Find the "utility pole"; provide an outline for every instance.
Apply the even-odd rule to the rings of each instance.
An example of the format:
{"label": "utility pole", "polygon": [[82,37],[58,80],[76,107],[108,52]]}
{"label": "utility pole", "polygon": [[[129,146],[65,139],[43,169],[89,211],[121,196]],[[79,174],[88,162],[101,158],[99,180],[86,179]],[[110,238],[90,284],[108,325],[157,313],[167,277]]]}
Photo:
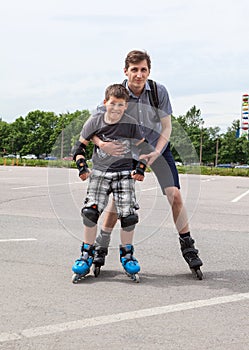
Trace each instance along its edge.
{"label": "utility pole", "polygon": [[201,166],[202,164],[202,156],[203,142],[203,131],[202,133],[203,129],[201,127],[200,142],[200,147],[199,162]]}
{"label": "utility pole", "polygon": [[218,162],[218,156],[219,144],[219,140],[217,137],[216,144],[216,153],[215,162],[215,166],[217,166]]}

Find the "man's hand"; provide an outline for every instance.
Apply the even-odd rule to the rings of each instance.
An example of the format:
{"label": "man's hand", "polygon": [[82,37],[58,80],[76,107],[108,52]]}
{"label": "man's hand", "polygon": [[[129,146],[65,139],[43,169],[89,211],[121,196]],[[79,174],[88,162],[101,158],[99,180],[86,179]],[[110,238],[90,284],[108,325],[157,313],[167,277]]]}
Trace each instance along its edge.
{"label": "man's hand", "polygon": [[99,148],[105,152],[106,153],[113,156],[118,156],[123,155],[125,151],[125,147],[121,143],[113,141],[103,141],[99,142]]}
{"label": "man's hand", "polygon": [[159,152],[155,150],[155,151],[152,152],[148,154],[140,155],[140,160],[141,158],[146,160],[147,162],[147,166],[149,166],[160,156],[160,152]]}

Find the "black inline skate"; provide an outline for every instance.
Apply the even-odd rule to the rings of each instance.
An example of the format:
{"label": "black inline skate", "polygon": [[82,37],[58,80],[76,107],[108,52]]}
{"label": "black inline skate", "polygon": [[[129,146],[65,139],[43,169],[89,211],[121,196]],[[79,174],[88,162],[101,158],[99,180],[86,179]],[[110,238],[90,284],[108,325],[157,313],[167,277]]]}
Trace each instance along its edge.
{"label": "black inline skate", "polygon": [[98,276],[100,273],[101,266],[104,266],[105,262],[105,258],[108,254],[108,248],[100,247],[102,246],[98,246],[95,248],[95,252],[93,262],[93,270],[95,277],[99,277]]}
{"label": "black inline skate", "polygon": [[194,248],[196,247],[194,246],[195,240],[191,237],[183,237],[185,238],[180,237],[179,239],[181,247],[182,254],[184,258],[188,264],[192,272],[199,280],[203,280],[203,275],[201,270],[200,269],[200,268],[203,264],[201,260],[198,256],[198,250]]}

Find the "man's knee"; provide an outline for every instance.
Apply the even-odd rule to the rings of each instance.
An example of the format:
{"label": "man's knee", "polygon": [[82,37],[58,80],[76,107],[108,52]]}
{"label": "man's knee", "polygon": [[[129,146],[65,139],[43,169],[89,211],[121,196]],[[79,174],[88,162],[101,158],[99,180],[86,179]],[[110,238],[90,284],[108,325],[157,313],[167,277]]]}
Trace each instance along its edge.
{"label": "man's knee", "polygon": [[129,232],[133,230],[134,230],[135,226],[138,222],[138,215],[134,213],[135,214],[131,214],[125,217],[121,217],[120,222],[121,220],[121,226],[124,231],[128,231]]}
{"label": "man's knee", "polygon": [[172,207],[173,206],[182,206],[182,204],[183,204],[180,190],[176,187],[169,187],[164,189],[165,193],[167,196],[168,200]]}
{"label": "man's knee", "polygon": [[81,214],[83,218],[83,224],[88,227],[92,227],[96,225],[98,221],[100,215],[96,205],[92,205],[91,207],[83,207],[81,211]]}

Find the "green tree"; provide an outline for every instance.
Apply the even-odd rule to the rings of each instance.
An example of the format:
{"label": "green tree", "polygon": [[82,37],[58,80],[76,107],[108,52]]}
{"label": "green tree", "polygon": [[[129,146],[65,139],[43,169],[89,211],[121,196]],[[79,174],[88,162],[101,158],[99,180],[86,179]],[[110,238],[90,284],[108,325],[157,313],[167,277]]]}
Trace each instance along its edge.
{"label": "green tree", "polygon": [[55,131],[56,126],[58,122],[58,117],[52,112],[46,112],[38,110],[31,112],[26,116],[25,120],[27,132],[25,145],[22,147],[21,152],[23,154],[30,153],[34,153],[38,157],[42,154],[48,154],[50,153],[56,138]]}

